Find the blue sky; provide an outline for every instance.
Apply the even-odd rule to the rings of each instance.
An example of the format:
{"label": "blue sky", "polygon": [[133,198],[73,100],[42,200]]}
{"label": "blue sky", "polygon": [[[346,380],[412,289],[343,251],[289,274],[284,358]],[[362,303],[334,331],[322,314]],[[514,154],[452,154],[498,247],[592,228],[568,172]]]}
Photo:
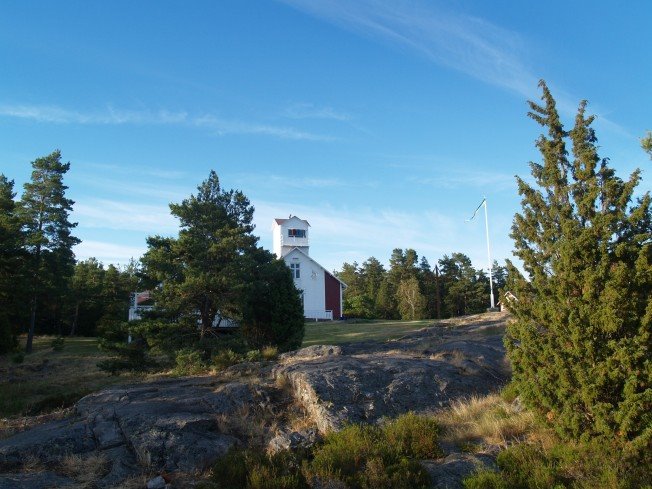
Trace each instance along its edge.
{"label": "blue sky", "polygon": [[545,2],[288,0],[284,1],[87,1],[47,2],[9,0],[0,3],[0,171],[15,180],[18,192],[29,177],[31,161],[58,148],[72,167],[66,178],[82,243],[76,250],[77,257],[122,263],[143,253],[148,234],[174,235],[178,227],[166,204],[186,198],[214,168],[225,188],[240,188],[255,204],[257,231],[263,246],[271,249],[271,218],[295,214],[311,222],[311,255],[329,269],[339,269],[344,261],[362,261],[373,255],[385,263],[394,247],[413,247],[432,264],[445,253],[466,252],[478,267],[487,266],[483,221],[465,222],[484,195],[488,198],[493,255],[500,260],[511,256],[510,225],[519,203],[513,175],[528,175],[527,161],[539,159],[533,144],[541,130],[527,115],[527,99],[538,98],[537,80],[544,77],[556,97],[564,120],[570,126],[579,100],[588,98],[590,111],[596,114],[601,156],[608,156],[622,178],[639,166],[645,171],[640,190],[650,190],[652,164],[639,147],[639,139],[652,125],[652,29],[652,2],[560,1]]}

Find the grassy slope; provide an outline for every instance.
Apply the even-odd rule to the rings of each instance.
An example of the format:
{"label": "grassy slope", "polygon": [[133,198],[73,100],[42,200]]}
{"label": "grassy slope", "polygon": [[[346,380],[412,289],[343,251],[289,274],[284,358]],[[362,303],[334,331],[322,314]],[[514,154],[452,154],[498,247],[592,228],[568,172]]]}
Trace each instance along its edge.
{"label": "grassy slope", "polygon": [[118,382],[126,382],[124,377],[110,377],[96,366],[97,362],[107,358],[106,354],[98,350],[96,338],[65,338],[65,348],[59,352],[54,352],[50,345],[53,337],[35,337],[33,354],[25,356],[24,364],[13,363],[9,357],[4,356],[0,357],[0,418],[15,415],[37,414],[68,406],[88,393]]}
{"label": "grassy slope", "polygon": [[349,322],[345,321],[323,322],[310,322],[306,323],[304,340],[302,346],[309,346],[319,344],[338,344],[350,342],[373,340],[384,340],[397,338],[405,334],[433,324],[433,320],[401,321],[391,321],[384,320],[380,321]]}

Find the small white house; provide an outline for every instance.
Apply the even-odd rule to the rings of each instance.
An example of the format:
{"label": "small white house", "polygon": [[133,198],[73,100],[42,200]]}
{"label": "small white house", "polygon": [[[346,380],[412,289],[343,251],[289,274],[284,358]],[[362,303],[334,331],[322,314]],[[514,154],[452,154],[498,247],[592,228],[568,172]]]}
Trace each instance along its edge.
{"label": "small white house", "polygon": [[339,319],[342,315],[342,294],[347,285],[331,273],[309,256],[309,222],[294,216],[284,219],[275,219],[273,225],[273,250],[278,258],[283,258],[290,269],[296,286],[302,293],[302,300],[304,308],[304,316],[309,319],[322,320],[328,320]]}

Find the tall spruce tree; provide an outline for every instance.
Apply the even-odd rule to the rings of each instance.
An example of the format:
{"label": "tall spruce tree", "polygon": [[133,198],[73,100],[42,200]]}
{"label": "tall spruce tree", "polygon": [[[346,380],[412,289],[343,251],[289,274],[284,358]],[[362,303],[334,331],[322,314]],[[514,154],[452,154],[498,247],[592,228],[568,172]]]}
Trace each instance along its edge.
{"label": "tall spruce tree", "polygon": [[32,161],[31,181],[24,185],[24,192],[18,208],[26,241],[26,248],[30,256],[28,268],[31,282],[30,290],[30,314],[28,335],[26,349],[27,353],[31,353],[39,300],[44,294],[54,301],[64,296],[66,280],[72,275],[74,263],[74,254],[72,248],[81,241],[72,235],[72,229],[77,225],[68,220],[74,201],[65,197],[66,187],[63,183],[63,177],[70,167],[70,163],[61,163],[61,151],[57,150],[47,156]]}
{"label": "tall spruce tree", "polygon": [[[636,170],[626,182],[618,178],[606,159],[598,157],[592,117],[585,114],[586,101],[580,104],[573,129],[566,133],[560,120],[554,100],[546,84],[541,81],[543,105],[531,102],[529,115],[547,131],[535,142],[544,161],[530,164],[535,186],[517,177],[519,192],[522,197],[522,212],[515,215],[511,236],[515,242],[515,254],[522,260],[525,277],[509,262],[511,288],[518,300],[509,303],[516,319],[508,328],[506,345],[513,368],[513,378],[525,402],[547,417],[563,437],[578,439],[602,435],[632,441],[635,446],[643,447],[652,441],[652,361],[650,355],[650,329],[652,325],[652,224],[649,193],[645,193],[633,203],[633,194],[641,177]],[[572,144],[572,160],[568,155],[566,144],[569,138]]]}

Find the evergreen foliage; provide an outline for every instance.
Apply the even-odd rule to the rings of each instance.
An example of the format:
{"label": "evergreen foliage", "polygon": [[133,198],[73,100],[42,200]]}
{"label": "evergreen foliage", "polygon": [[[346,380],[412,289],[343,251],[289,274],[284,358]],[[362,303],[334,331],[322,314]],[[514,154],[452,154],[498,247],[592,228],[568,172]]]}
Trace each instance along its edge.
{"label": "evergreen foliage", "polygon": [[646,136],[641,139],[641,146],[642,148],[650,157],[652,160],[652,132],[648,131],[646,135]]}
{"label": "evergreen foliage", "polygon": [[[461,253],[454,253],[443,256],[435,267],[431,267],[426,257],[422,256],[420,260],[416,250],[395,248],[391,253],[389,270],[385,270],[382,264],[373,256],[360,265],[356,263],[344,263],[337,276],[348,285],[344,293],[344,316],[371,319],[377,318],[390,319],[416,319],[450,317],[484,312],[489,304],[489,280],[483,271],[476,270],[467,256]],[[506,269],[494,261],[493,270],[495,277],[494,290],[504,287],[506,276]]]}
{"label": "evergreen foliage", "polygon": [[[253,234],[253,207],[241,191],[222,190],[217,174],[213,170],[198,188],[198,193],[177,204],[170,204],[171,213],[180,220],[179,237],[150,237],[147,241],[149,248],[142,260],[141,285],[151,289],[155,310],[148,313],[143,320],[124,324],[118,321],[108,321],[103,329],[105,338],[102,344],[105,349],[115,352],[120,358],[102,367],[114,371],[143,368],[159,361],[176,364],[179,372],[221,363],[225,357],[241,359],[249,349],[271,346],[284,350],[299,347],[303,338],[304,326],[303,307],[289,270],[283,261],[276,260],[272,254],[257,246],[257,239]],[[241,326],[240,330],[217,331],[225,319],[236,320]],[[126,347],[123,343],[128,334],[135,345]]]}
{"label": "evergreen foliage", "polygon": [[21,270],[24,260],[24,255],[22,251],[22,236],[20,223],[16,213],[16,206],[14,200],[15,194],[13,190],[14,182],[7,179],[5,175],[0,174],[0,354],[13,350],[17,345],[16,336],[17,332],[14,326],[21,314],[19,306],[22,297],[20,292],[24,292],[25,282],[22,278]]}
{"label": "evergreen foliage", "polygon": [[192,195],[179,204],[170,204],[171,214],[180,220],[180,230],[178,238],[148,237],[148,249],[142,260],[145,273],[154,283],[165,285],[154,290],[154,298],[158,310],[174,320],[199,320],[199,336],[203,339],[220,317],[239,318],[244,291],[252,269],[252,255],[256,248],[257,238],[253,236],[253,207],[241,191],[226,191],[221,188],[217,174],[212,170],[208,179],[199,186],[197,195]]}
{"label": "evergreen foliage", "polygon": [[61,151],[57,150],[47,156],[32,161],[31,181],[25,184],[18,211],[25,237],[25,248],[29,254],[28,267],[30,279],[30,318],[26,352],[31,353],[39,302],[46,301],[50,307],[50,321],[59,325],[57,329],[61,328],[61,309],[68,279],[73,274],[74,256],[72,248],[81,241],[72,235],[72,229],[77,225],[68,220],[74,201],[65,197],[66,187],[63,183],[63,177],[70,167],[70,163],[61,163]]}
{"label": "evergreen foliage", "polygon": [[[652,325],[652,225],[649,193],[644,193],[633,203],[633,195],[640,178],[638,170],[626,181],[621,180],[597,152],[597,139],[591,125],[593,117],[585,114],[586,102],[580,104],[573,129],[567,132],[562,126],[552,94],[542,80],[542,105],[530,101],[530,116],[547,130],[536,142],[544,161],[530,164],[535,186],[517,177],[523,211],[515,216],[511,235],[515,242],[515,254],[523,262],[524,276],[510,263],[510,290],[519,298],[510,305],[517,321],[509,326],[506,345],[513,368],[514,381],[525,402],[546,416],[562,436],[575,439],[602,436],[628,440],[641,449],[652,441],[652,361],[650,357],[650,329]],[[565,147],[569,139],[572,145],[572,160]]]}
{"label": "evergreen foliage", "polygon": [[304,323],[303,306],[289,269],[283,260],[277,260],[270,253],[260,250],[259,263],[254,271],[253,279],[247,288],[244,304],[242,323],[242,332],[248,343],[253,347],[258,348],[270,345],[276,345],[283,351],[295,349],[300,347],[304,336]]}

